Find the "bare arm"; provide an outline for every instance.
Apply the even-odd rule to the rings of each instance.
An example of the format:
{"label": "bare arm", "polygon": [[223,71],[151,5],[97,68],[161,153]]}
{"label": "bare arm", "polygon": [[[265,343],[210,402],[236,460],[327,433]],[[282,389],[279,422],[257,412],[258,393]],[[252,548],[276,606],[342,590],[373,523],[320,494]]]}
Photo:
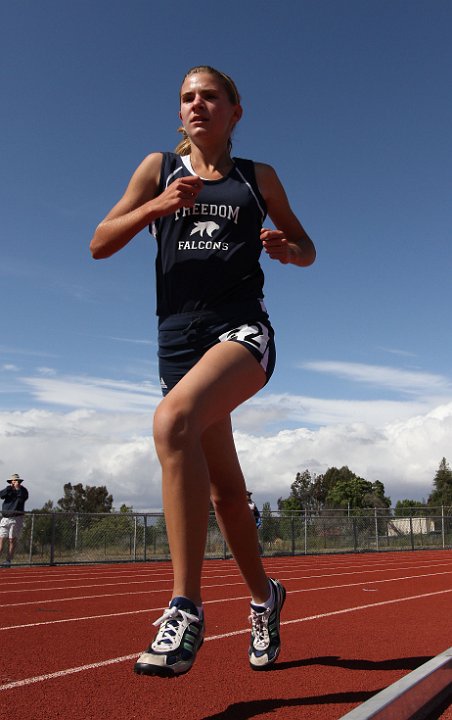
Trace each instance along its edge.
{"label": "bare arm", "polygon": [[267,204],[268,214],[278,230],[262,228],[261,238],[265,252],[273,259],[277,259],[284,264],[291,263],[298,266],[309,266],[315,261],[316,255],[315,246],[291,208],[285,191],[274,169],[268,165],[256,163],[256,177],[260,191]]}
{"label": "bare arm", "polygon": [[144,159],[133,175],[123,196],[97,227],[90,244],[90,248],[93,258],[98,259],[109,257],[124,247],[139,232],[157,218],[168,214],[183,206],[192,207],[202,187],[202,181],[195,176],[183,177],[170,184],[165,191],[157,196],[162,160],[162,153],[153,153]]}

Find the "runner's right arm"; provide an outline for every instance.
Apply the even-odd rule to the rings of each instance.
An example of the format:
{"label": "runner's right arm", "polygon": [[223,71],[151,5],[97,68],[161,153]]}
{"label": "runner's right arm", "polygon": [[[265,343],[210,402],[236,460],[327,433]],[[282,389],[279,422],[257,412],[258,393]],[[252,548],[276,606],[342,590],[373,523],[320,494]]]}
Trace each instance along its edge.
{"label": "runner's right arm", "polygon": [[197,176],[182,177],[170,184],[162,194],[156,195],[159,183],[162,160],[162,153],[153,153],[146,157],[134,173],[123,196],[97,227],[90,244],[90,250],[93,258],[100,259],[109,257],[124,247],[139,232],[149,225],[155,218],[170,214],[182,206],[189,207],[193,206],[202,187],[202,181]]}

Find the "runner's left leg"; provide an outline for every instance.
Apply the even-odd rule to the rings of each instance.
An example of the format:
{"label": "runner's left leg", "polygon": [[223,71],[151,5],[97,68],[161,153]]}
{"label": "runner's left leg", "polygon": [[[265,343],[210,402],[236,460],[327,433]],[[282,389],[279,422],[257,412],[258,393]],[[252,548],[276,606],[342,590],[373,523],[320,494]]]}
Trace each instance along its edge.
{"label": "runner's left leg", "polygon": [[268,580],[261,559],[255,522],[247,502],[245,482],[237,454],[232,431],[230,415],[206,430],[203,437],[203,445],[211,480],[211,496],[218,522],[227,543],[248,586],[254,602],[263,603],[269,598],[269,589]]}
{"label": "runner's left leg", "polygon": [[[162,468],[163,498],[165,517],[174,574],[173,596],[186,596],[196,604],[201,603],[201,575],[207,531],[210,489],[210,470],[202,440],[208,428],[229,417],[232,410],[256,393],[265,383],[265,373],[248,350],[238,343],[226,342],[213,346],[164,398],[155,412],[154,421],[154,441]],[[233,492],[237,493],[237,481],[233,481]]]}

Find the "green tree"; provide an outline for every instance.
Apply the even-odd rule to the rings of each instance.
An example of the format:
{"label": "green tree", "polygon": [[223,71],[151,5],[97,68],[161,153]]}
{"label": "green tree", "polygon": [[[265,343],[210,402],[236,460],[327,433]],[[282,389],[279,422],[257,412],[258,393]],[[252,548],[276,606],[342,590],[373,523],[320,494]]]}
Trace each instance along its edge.
{"label": "green tree", "polygon": [[294,514],[299,514],[303,511],[303,507],[300,498],[294,495],[290,495],[289,497],[284,499],[280,497],[277,502],[278,508],[281,514],[291,515]]}
{"label": "green tree", "polygon": [[358,476],[350,470],[346,465],[339,469],[333,467],[328,469],[324,476],[325,485],[328,489],[326,499],[328,506],[352,509],[375,508],[385,508],[390,507],[390,498],[386,497],[384,493],[384,485],[380,480],[373,483]]}
{"label": "green tree", "polygon": [[441,461],[433,481],[434,488],[428,499],[428,505],[431,507],[438,507],[443,505],[448,506],[452,506],[452,472],[445,457],[443,457]]}
{"label": "green tree", "polygon": [[84,486],[80,483],[73,485],[69,482],[64,485],[64,496],[58,500],[57,505],[59,510],[70,513],[110,513],[113,505],[113,497],[108,492],[106,486]]}
{"label": "green tree", "polygon": [[29,547],[32,531],[33,529],[33,544],[32,549],[34,554],[44,555],[45,549],[50,543],[52,539],[53,528],[52,513],[54,512],[53,501],[49,499],[41,509],[35,509],[25,515],[24,526],[22,536],[22,540],[27,547]]}
{"label": "green tree", "polygon": [[123,504],[120,509],[119,513],[110,513],[98,518],[95,523],[87,523],[81,534],[81,539],[84,547],[94,548],[106,546],[131,550],[135,524],[134,518],[131,513],[132,509]]}
{"label": "green tree", "polygon": [[389,508],[391,505],[391,500],[389,496],[385,496],[385,490],[384,485],[381,481],[377,480],[372,483],[372,488],[370,493],[366,493],[363,499],[363,507],[378,508]]}
{"label": "green tree", "polygon": [[405,499],[397,501],[395,508],[395,517],[424,516],[425,514],[425,504],[419,501],[414,500],[410,499]]}
{"label": "green tree", "polygon": [[285,499],[279,498],[278,503],[278,509],[287,514],[291,514],[305,512],[308,514],[319,514],[325,502],[327,494],[327,488],[325,484],[323,475],[312,475],[307,468],[303,473],[297,473],[295,481],[291,484],[291,491],[289,497]]}
{"label": "green tree", "polygon": [[269,502],[264,502],[262,509],[261,516],[262,524],[262,528],[261,532],[264,545],[273,543],[277,536],[278,532],[277,533],[279,523],[277,518],[274,518],[271,510],[271,506]]}

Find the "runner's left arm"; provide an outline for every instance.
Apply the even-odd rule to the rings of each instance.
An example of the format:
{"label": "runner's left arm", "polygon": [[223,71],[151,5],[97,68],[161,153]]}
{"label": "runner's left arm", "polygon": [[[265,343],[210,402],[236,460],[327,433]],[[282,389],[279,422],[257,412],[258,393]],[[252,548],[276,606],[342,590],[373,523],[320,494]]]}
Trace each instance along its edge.
{"label": "runner's left arm", "polygon": [[265,252],[273,259],[279,260],[283,264],[291,263],[303,267],[311,265],[315,261],[316,255],[315,246],[292,209],[284,188],[275,171],[271,166],[261,163],[255,163],[256,177],[260,191],[266,203],[269,216],[277,229],[261,228],[261,238]]}

